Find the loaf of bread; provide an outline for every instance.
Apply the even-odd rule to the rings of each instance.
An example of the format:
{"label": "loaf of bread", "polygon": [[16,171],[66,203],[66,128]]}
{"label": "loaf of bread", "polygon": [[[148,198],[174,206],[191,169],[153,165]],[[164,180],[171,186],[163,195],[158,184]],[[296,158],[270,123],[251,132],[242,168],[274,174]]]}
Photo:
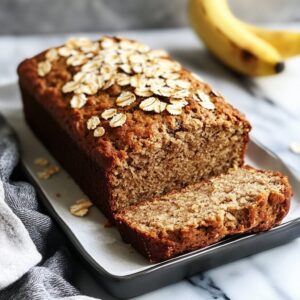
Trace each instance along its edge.
{"label": "loaf of bread", "polygon": [[[185,69],[161,50],[152,50],[146,45],[130,40],[114,37],[104,37],[94,42],[84,38],[68,40],[63,46],[50,49],[21,63],[18,69],[19,81],[24,107],[26,121],[38,137],[96,205],[112,220],[116,212],[138,202],[142,199],[153,198],[222,173],[242,165],[246,148],[250,126],[243,115],[226,102],[204,82]],[[171,256],[185,249],[181,248],[176,250],[162,250],[161,258]],[[163,242],[159,247],[167,247]],[[218,239],[209,237],[209,241]],[[186,249],[194,247],[189,244]]]}
{"label": "loaf of bread", "polygon": [[118,225],[124,240],[130,243],[152,262],[156,262],[168,259],[183,253],[201,248],[218,241],[227,236],[240,233],[263,231],[267,230],[279,223],[287,213],[289,209],[292,191],[287,179],[279,173],[261,171],[248,167],[243,167],[237,169],[194,185],[189,186],[179,191],[172,192],[164,196],[145,201],[127,208],[116,215]]}

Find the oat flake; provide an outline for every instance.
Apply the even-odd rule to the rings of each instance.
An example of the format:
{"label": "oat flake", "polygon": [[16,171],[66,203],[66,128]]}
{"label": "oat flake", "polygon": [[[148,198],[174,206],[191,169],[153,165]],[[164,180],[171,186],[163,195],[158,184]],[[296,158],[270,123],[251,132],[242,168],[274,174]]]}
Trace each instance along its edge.
{"label": "oat flake", "polygon": [[96,128],[100,123],[100,120],[98,116],[92,116],[92,117],[88,119],[87,124],[87,129],[92,130]]}
{"label": "oat flake", "polygon": [[105,133],[105,129],[102,127],[97,127],[94,131],[94,136],[96,137],[100,137],[104,135]]}
{"label": "oat flake", "polygon": [[103,112],[101,115],[102,118],[106,120],[110,119],[116,115],[117,114],[117,110],[113,108],[109,109],[107,109],[104,111]]}
{"label": "oat flake", "polygon": [[127,106],[131,104],[136,100],[136,96],[132,92],[126,91],[124,91],[117,97],[116,102],[117,106],[123,107]]}
{"label": "oat flake", "polygon": [[123,125],[125,123],[127,118],[125,114],[123,113],[119,113],[115,115],[110,121],[109,125],[114,128],[115,127],[119,127]]}
{"label": "oat flake", "polygon": [[84,94],[80,94],[78,95],[74,95],[71,100],[70,103],[71,107],[74,108],[79,108],[83,107],[86,103],[87,102],[87,98]]}
{"label": "oat flake", "polygon": [[179,106],[177,106],[173,104],[169,104],[166,106],[166,110],[172,115],[180,115],[182,112],[182,108]]}
{"label": "oat flake", "polygon": [[296,154],[300,154],[300,143],[292,143],[290,146],[290,150]]}
{"label": "oat flake", "polygon": [[38,75],[42,77],[43,77],[48,74],[51,70],[51,66],[52,68],[50,61],[46,60],[47,61],[43,61],[39,63],[38,64]]}

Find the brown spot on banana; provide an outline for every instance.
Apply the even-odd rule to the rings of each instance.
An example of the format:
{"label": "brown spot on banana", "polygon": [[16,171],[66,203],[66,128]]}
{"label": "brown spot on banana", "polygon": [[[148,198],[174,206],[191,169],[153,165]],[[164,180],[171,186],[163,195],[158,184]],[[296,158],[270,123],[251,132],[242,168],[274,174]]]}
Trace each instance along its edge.
{"label": "brown spot on banana", "polygon": [[255,55],[248,50],[246,49],[242,49],[240,50],[240,54],[242,61],[243,61],[247,63],[252,63],[253,61],[257,61],[258,59]]}

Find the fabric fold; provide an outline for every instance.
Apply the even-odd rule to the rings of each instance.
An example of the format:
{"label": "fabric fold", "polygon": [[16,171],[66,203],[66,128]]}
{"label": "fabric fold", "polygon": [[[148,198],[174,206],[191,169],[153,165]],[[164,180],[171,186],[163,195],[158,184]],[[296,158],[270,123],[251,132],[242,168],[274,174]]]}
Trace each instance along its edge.
{"label": "fabric fold", "polygon": [[70,284],[67,280],[72,273],[72,268],[73,262],[65,245],[61,234],[57,229],[51,218],[44,213],[38,202],[35,190],[29,183],[18,181],[12,181],[12,175],[19,159],[17,140],[12,130],[7,124],[3,117],[0,114],[0,299],[12,300],[36,299],[34,300],[55,299],[95,299],[90,297],[80,296],[78,290]]}

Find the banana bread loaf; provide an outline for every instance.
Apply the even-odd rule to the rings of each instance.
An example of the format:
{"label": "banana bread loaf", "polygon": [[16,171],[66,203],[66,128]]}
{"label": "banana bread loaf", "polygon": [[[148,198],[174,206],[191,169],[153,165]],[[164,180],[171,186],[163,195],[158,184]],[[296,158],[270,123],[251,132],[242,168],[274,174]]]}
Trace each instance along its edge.
{"label": "banana bread loaf", "polygon": [[152,50],[145,45],[135,41],[114,37],[104,37],[96,41],[83,38],[68,40],[65,45],[48,50],[21,63],[18,69],[19,81],[24,107],[26,121],[38,137],[96,205],[109,217],[113,219],[114,213],[144,199],[152,198],[221,173],[242,165],[246,148],[250,126],[242,114],[227,103],[206,84],[175,61],[163,50]]}
{"label": "banana bread loaf", "polygon": [[156,262],[168,259],[183,253],[204,247],[220,240],[226,236],[239,233],[263,231],[269,229],[280,222],[287,213],[289,209],[292,191],[287,179],[279,173],[255,170],[249,167],[243,167],[199,183],[187,187],[179,191],[170,193],[164,196],[145,201],[127,208],[119,212],[116,216],[118,226],[124,240],[130,243],[152,262]]}

